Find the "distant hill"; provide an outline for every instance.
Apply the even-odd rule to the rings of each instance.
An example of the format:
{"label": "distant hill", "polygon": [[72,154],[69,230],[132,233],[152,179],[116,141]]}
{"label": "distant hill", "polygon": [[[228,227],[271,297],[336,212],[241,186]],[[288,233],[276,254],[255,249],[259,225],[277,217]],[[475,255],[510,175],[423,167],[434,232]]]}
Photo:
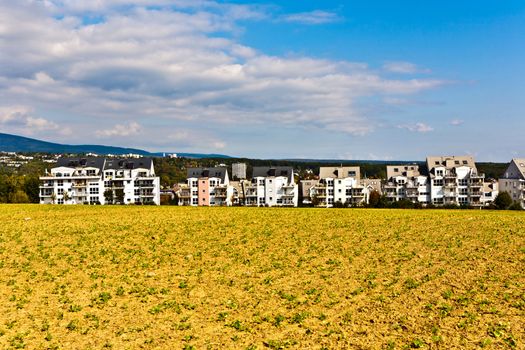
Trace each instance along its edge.
{"label": "distant hill", "polygon": [[[132,153],[147,156],[162,156],[164,153],[154,153],[139,149],[99,145],[76,145],[58,144],[10,134],[0,133],[0,151],[11,152],[58,153],[70,153],[74,154],[93,153],[104,155],[110,154],[119,155]],[[184,153],[172,152],[165,153],[177,153],[177,156],[191,158],[230,158],[229,156],[217,154]]]}

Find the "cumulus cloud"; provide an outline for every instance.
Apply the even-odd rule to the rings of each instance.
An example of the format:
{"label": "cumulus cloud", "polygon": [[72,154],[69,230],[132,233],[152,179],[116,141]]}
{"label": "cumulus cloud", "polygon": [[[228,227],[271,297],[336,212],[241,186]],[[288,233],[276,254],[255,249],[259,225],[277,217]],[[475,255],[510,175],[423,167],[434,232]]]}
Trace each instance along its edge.
{"label": "cumulus cloud", "polygon": [[405,74],[426,73],[432,72],[428,69],[421,68],[416,65],[416,64],[408,62],[396,61],[398,62],[388,62],[383,65],[383,69],[388,72],[395,73]]}
{"label": "cumulus cloud", "polygon": [[340,21],[341,19],[336,13],[332,12],[316,10],[315,11],[298,13],[290,14],[283,16],[281,19],[286,22],[306,24],[309,25],[317,25],[321,24],[332,23]]}
{"label": "cumulus cloud", "polygon": [[459,119],[455,119],[450,121],[450,125],[455,126],[459,126],[464,124],[464,121]]}
{"label": "cumulus cloud", "polygon": [[[381,116],[367,113],[375,97],[394,100],[440,87],[447,82],[440,79],[394,79],[386,77],[362,63],[328,60],[299,56],[271,56],[243,44],[236,39],[240,20],[261,20],[267,15],[266,10],[251,6],[226,4],[213,1],[123,0],[90,1],[56,0],[27,0],[15,2],[0,0],[0,100],[31,107],[39,116],[34,120],[25,119],[34,129],[59,130],[64,123],[82,129],[83,135],[104,138],[133,136],[139,134],[152,145],[159,139],[168,139],[170,132],[183,124],[191,133],[206,128],[210,142],[202,143],[203,147],[229,147],[233,142],[225,143],[223,134],[241,126],[246,134],[261,127],[288,128],[363,135],[378,127]],[[333,20],[334,14],[314,12],[309,22]],[[186,140],[173,139],[171,146],[186,145]],[[153,125],[160,123],[172,127],[158,128]],[[85,22],[88,17],[98,20]]]}
{"label": "cumulus cloud", "polygon": [[4,107],[0,107],[0,124],[5,131],[25,135],[33,135],[39,132],[52,132],[61,135],[68,135],[71,131],[69,127],[61,128],[57,123],[40,117],[33,116],[33,109],[26,106],[8,106]]}
{"label": "cumulus cloud", "polygon": [[141,132],[142,128],[137,122],[131,122],[127,124],[117,124],[110,128],[96,131],[96,135],[101,138],[120,137],[125,137],[137,135]]}
{"label": "cumulus cloud", "polygon": [[425,133],[433,131],[434,129],[430,126],[424,123],[418,122],[413,124],[409,124],[399,125],[398,128],[408,130],[412,132]]}

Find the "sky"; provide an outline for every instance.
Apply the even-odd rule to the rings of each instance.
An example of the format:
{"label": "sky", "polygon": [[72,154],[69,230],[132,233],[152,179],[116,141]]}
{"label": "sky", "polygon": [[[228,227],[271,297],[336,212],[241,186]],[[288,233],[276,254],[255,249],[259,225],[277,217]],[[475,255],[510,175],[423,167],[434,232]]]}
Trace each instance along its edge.
{"label": "sky", "polygon": [[61,143],[109,145],[142,148],[150,151],[215,153],[254,158],[305,158],[391,160],[423,160],[430,155],[472,155],[479,161],[508,161],[514,157],[525,157],[525,1],[490,1],[332,0],[270,1],[168,0],[0,0],[0,131]]}

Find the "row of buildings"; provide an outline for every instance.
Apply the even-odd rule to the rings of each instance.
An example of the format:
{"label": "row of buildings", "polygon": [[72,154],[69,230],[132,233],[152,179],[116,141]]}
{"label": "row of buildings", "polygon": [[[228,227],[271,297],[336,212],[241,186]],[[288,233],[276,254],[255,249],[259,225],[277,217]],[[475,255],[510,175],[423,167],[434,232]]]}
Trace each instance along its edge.
{"label": "row of buildings", "polygon": [[[179,205],[192,206],[270,206],[295,207],[301,205],[309,205],[321,207],[333,207],[339,204],[357,206],[367,204],[373,191],[382,194],[391,202],[406,200],[423,205],[466,205],[474,207],[484,207],[490,205],[500,191],[507,191],[515,201],[520,202],[525,208],[525,159],[513,159],[500,180],[488,179],[477,170],[474,160],[471,156],[442,156],[427,158],[424,170],[418,164],[386,165],[386,179],[362,178],[360,167],[320,167],[319,175],[309,179],[300,180],[292,167],[254,167],[250,179],[246,178],[247,164],[239,163],[233,165],[231,180],[227,167],[197,168],[187,168],[187,179],[185,183],[175,185],[173,189]],[[156,177],[152,158],[106,158],[89,157],[85,158],[60,158],[55,167],[41,178],[40,195],[42,203],[71,204],[160,204],[160,180]]]}
{"label": "row of buildings", "polygon": [[109,158],[87,157],[85,158],[59,158],[55,167],[40,178],[40,204],[160,204],[160,180],[155,174],[152,158]]}

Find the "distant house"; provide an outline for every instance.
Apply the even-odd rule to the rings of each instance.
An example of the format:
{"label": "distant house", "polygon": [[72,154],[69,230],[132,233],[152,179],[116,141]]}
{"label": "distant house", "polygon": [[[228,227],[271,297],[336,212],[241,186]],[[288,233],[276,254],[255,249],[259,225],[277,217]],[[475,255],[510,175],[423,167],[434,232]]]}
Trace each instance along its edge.
{"label": "distant house", "polygon": [[160,178],[156,178],[152,158],[133,159],[125,158],[109,158],[87,157],[85,158],[59,158],[55,167],[51,171],[40,178],[40,203],[47,204],[160,204]]}
{"label": "distant house", "polygon": [[254,167],[251,183],[245,187],[245,205],[250,206],[271,206],[269,207],[279,206],[296,207],[298,204],[299,190],[298,185],[295,183],[293,167]]}
{"label": "distant house", "polygon": [[[467,205],[475,207],[487,206],[489,202],[484,198],[487,194],[483,191],[491,187],[486,187],[485,175],[478,172],[473,157],[469,156],[440,156],[438,157],[427,157],[427,166],[429,173],[431,189],[430,196],[432,204],[440,206],[449,204],[462,205]],[[496,197],[491,192],[490,197]]]}
{"label": "distant house", "polygon": [[504,174],[499,180],[499,190],[503,192],[503,191],[508,192],[513,200],[519,202],[525,209],[525,158],[515,158],[517,159],[512,159]]}
{"label": "distant house", "polygon": [[422,175],[419,170],[419,166],[415,164],[406,164],[404,165],[387,165],[387,179],[383,186],[383,192],[388,200],[391,202],[396,202],[402,200],[408,200],[414,203],[428,204],[430,201],[430,182],[428,176]]}
{"label": "distant house", "polygon": [[362,205],[368,202],[369,189],[372,187],[363,185],[361,181],[360,167],[342,167],[321,167],[319,174],[319,183],[310,188],[310,198],[314,205],[321,207],[332,207],[337,203],[349,206]]}
{"label": "distant house", "polygon": [[196,206],[231,206],[233,203],[234,188],[228,183],[230,182],[227,167],[215,167],[213,168],[189,168],[187,171],[187,183],[179,188],[179,205]]}

